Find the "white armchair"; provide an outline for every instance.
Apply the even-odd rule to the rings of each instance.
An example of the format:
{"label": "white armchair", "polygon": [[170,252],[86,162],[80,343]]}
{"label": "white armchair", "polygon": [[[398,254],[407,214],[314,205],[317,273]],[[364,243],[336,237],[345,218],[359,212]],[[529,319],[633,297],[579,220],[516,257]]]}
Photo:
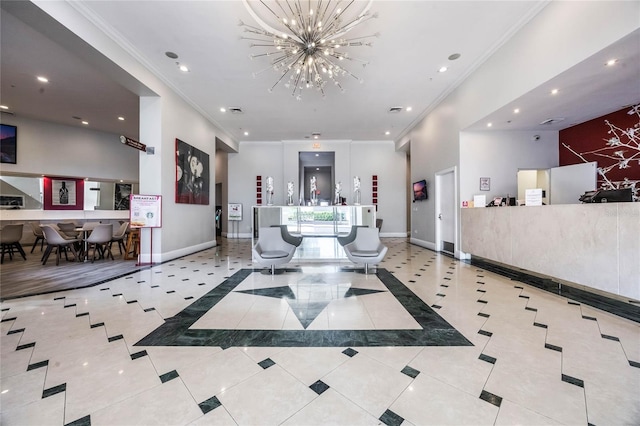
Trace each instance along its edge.
{"label": "white armchair", "polygon": [[259,237],[257,243],[252,249],[252,253],[253,261],[259,265],[264,266],[270,266],[272,276],[275,272],[275,266],[288,263],[294,255],[296,249],[295,245],[286,242],[282,237],[281,229],[277,227],[259,228]]}
{"label": "white armchair", "polygon": [[344,246],[345,253],[350,261],[357,264],[364,264],[365,270],[365,274],[368,274],[368,269],[369,265],[377,264],[381,262],[386,254],[388,249],[382,243],[379,238],[379,232],[377,228],[357,228],[356,236],[354,241]]}

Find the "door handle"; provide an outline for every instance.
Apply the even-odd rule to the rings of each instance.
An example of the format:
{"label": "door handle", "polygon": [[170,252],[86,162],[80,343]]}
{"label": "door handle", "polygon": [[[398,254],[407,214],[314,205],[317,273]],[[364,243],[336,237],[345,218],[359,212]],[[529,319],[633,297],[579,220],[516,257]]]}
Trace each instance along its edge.
{"label": "door handle", "polygon": [[442,220],[442,214],[439,214],[438,217],[439,220]]}

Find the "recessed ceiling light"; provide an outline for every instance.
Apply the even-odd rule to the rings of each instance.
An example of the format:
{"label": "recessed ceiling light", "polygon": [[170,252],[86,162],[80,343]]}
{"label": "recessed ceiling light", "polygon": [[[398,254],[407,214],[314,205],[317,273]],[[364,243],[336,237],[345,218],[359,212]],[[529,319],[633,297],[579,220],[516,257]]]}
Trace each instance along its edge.
{"label": "recessed ceiling light", "polygon": [[386,131],[385,134],[386,135],[390,135],[390,131]]}
{"label": "recessed ceiling light", "polygon": [[123,180],[121,178],[120,183],[123,183]]}
{"label": "recessed ceiling light", "polygon": [[492,123],[490,121],[488,124],[487,122],[487,127],[492,127]]}
{"label": "recessed ceiling light", "polygon": [[316,167],[316,171],[319,171],[321,169],[317,168]]}
{"label": "recessed ceiling light", "polygon": [[412,107],[408,106],[410,107],[406,107],[406,111],[408,112],[412,111]]}
{"label": "recessed ceiling light", "polygon": [[314,155],[317,157],[319,157],[319,154],[317,153]]}
{"label": "recessed ceiling light", "polygon": [[445,66],[442,67],[437,71],[441,73],[448,71],[446,70],[449,69]]}
{"label": "recessed ceiling light", "polygon": [[42,76],[37,76],[37,80],[44,83],[48,83],[49,81],[46,77]]}
{"label": "recessed ceiling light", "polygon": [[513,112],[516,114],[517,114],[521,111],[520,110],[519,108],[515,108]]}
{"label": "recessed ceiling light", "polygon": [[248,130],[247,132],[246,130],[244,133],[245,136],[248,136],[249,134]]}
{"label": "recessed ceiling light", "polygon": [[222,113],[226,112],[226,108],[222,107],[220,108],[220,112],[224,112]]}
{"label": "recessed ceiling light", "polygon": [[617,62],[617,60],[616,59],[612,59],[608,61],[607,61],[606,65],[608,66],[612,66],[616,64]]}
{"label": "recessed ceiling light", "polygon": [[123,121],[126,119],[122,116],[118,116],[118,120]]}
{"label": "recessed ceiling light", "polygon": [[180,65],[179,66],[180,71],[185,72],[189,72],[189,68],[185,65],[182,64]]}
{"label": "recessed ceiling light", "polygon": [[90,123],[88,121],[84,121],[83,119],[82,123],[83,125],[87,125]]}
{"label": "recessed ceiling light", "polygon": [[551,92],[551,94],[555,95],[556,94],[557,94],[559,90],[557,89],[553,89]]}
{"label": "recessed ceiling light", "polygon": [[9,109],[9,107],[5,105],[0,105],[0,109],[7,110]]}

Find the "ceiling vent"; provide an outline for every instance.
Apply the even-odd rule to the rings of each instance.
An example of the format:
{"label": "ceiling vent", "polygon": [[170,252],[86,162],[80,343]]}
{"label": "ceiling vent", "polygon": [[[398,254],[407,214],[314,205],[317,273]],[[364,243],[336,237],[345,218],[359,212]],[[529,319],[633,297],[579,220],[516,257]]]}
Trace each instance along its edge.
{"label": "ceiling vent", "polygon": [[389,109],[389,113],[398,113],[402,111],[403,109],[403,107],[392,107]]}
{"label": "ceiling vent", "polygon": [[554,124],[560,122],[564,120],[564,118],[550,118],[548,119],[544,120],[538,124],[542,125],[549,125]]}
{"label": "ceiling vent", "polygon": [[243,114],[243,112],[241,108],[239,107],[229,107],[228,110],[230,112],[233,114]]}

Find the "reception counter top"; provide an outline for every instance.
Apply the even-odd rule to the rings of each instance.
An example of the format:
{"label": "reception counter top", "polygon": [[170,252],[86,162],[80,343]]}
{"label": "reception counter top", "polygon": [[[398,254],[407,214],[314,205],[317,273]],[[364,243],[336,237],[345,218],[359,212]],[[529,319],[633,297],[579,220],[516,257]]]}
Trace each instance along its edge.
{"label": "reception counter top", "polygon": [[506,207],[461,209],[462,250],[472,255],[598,290],[640,301],[640,203],[554,205],[531,207]]}

